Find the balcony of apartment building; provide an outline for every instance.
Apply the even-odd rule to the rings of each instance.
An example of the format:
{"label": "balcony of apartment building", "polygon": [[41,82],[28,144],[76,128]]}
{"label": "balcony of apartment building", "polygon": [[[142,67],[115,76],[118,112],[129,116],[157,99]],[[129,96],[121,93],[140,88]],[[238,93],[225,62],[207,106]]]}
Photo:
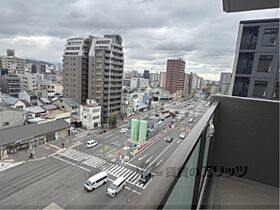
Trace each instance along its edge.
{"label": "balcony of apartment building", "polygon": [[111,75],[111,77],[107,76],[104,77],[104,82],[111,82],[109,81],[114,82],[118,82],[122,81],[122,78],[114,77],[116,76]]}
{"label": "balcony of apartment building", "polygon": [[119,79],[117,82],[111,83],[105,82],[104,85],[105,88],[121,88],[122,87],[122,83],[119,83]]}
{"label": "balcony of apartment building", "polygon": [[141,196],[135,208],[192,209],[279,209],[279,101],[245,98],[218,95],[212,97],[212,103],[208,110],[197,123],[185,139],[175,151],[161,167],[157,169],[156,174]]}
{"label": "balcony of apartment building", "polygon": [[103,97],[106,101],[106,98],[108,101],[109,97],[111,99],[120,99],[121,97],[121,95],[119,94],[115,94],[107,95],[109,94],[104,94]]}
{"label": "balcony of apartment building", "polygon": [[110,102],[109,100],[104,100],[104,101],[103,105],[106,106],[110,105],[111,106],[120,105],[121,101],[120,99],[118,100],[119,99],[114,99],[110,98]]}
{"label": "balcony of apartment building", "polygon": [[111,72],[107,71],[104,71],[104,75],[108,77],[109,76],[111,75],[112,78],[112,76],[117,77],[121,79],[122,79],[122,74],[117,71],[118,72],[116,72],[112,70]]}
{"label": "balcony of apartment building", "polygon": [[113,49],[112,47],[112,52],[115,52],[120,54],[123,55],[123,53],[122,48],[114,47]]}
{"label": "balcony of apartment building", "polygon": [[[122,91],[122,89],[118,88],[112,88],[111,90],[110,88],[110,93],[121,93]],[[107,89],[106,87],[104,90],[104,93],[108,93],[109,91],[108,87]]]}

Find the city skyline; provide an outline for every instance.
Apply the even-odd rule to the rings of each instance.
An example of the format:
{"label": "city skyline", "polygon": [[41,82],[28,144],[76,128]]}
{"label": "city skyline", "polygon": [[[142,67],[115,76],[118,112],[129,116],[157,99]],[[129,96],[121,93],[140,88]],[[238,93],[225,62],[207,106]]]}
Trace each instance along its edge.
{"label": "city skyline", "polygon": [[[34,58],[54,62],[61,62],[66,39],[73,37],[86,37],[92,34],[98,35],[119,33],[123,38],[124,46],[125,71],[136,69],[152,69],[158,72],[166,70],[166,60],[170,58],[176,58],[180,57],[186,61],[186,71],[196,73],[206,79],[218,80],[221,72],[232,72],[233,62],[239,21],[260,18],[273,18],[277,15],[276,10],[257,11],[236,13],[229,16],[220,12],[222,5],[220,1],[208,2],[203,1],[197,2],[179,1],[171,6],[165,1],[135,1],[129,4],[125,1],[119,2],[118,5],[93,1],[54,1],[50,4],[42,2],[35,4],[31,1],[23,3],[19,1],[12,0],[3,2],[4,10],[0,9],[0,19],[5,21],[1,22],[2,30],[0,37],[0,54],[5,54],[6,48],[16,49],[17,56],[25,58]],[[23,20],[26,27],[21,27]],[[101,13],[105,7],[107,12]],[[135,16],[141,13],[145,15]]]}

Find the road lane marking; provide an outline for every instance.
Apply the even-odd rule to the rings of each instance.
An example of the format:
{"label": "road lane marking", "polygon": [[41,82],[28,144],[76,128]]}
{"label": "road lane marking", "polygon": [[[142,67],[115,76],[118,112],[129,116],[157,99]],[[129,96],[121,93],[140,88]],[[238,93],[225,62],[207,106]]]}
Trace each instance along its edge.
{"label": "road lane marking", "polygon": [[145,155],[141,157],[138,159],[139,161],[143,159],[148,155],[146,153]]}
{"label": "road lane marking", "polygon": [[156,165],[157,168],[161,163],[163,160],[162,158]]}
{"label": "road lane marking", "polygon": [[153,156],[152,156],[144,163],[146,164],[151,160]]}
{"label": "road lane marking", "polygon": [[59,160],[69,164],[73,166],[77,167],[88,172],[90,172],[92,171],[84,167],[78,165],[69,161],[63,159],[56,156],[50,156],[52,157]]}
{"label": "road lane marking", "polygon": [[170,144],[157,156],[148,166],[147,168],[146,166],[146,169],[150,167],[163,153],[172,145],[173,145],[175,141],[174,142]]}
{"label": "road lane marking", "polygon": [[124,166],[127,165],[129,165],[130,166],[138,169],[144,171],[145,169],[139,167],[132,164],[128,162],[124,163]]}

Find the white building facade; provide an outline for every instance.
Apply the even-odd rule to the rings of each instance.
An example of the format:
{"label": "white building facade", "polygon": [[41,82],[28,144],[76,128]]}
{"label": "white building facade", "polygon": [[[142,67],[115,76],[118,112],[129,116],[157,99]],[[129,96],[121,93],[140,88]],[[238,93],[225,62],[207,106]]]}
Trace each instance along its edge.
{"label": "white building facade", "polygon": [[87,99],[86,101],[86,105],[83,105],[81,109],[81,118],[82,126],[88,129],[88,130],[100,127],[101,125],[101,106],[97,105],[96,101],[92,99]]}

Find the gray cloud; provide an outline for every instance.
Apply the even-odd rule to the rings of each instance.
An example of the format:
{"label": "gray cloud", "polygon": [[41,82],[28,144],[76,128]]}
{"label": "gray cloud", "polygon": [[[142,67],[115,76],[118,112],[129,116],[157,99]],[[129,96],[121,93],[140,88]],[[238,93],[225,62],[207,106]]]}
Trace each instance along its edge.
{"label": "gray cloud", "polygon": [[119,33],[123,36],[125,51],[125,70],[136,69],[152,69],[164,72],[167,58],[181,57],[187,61],[186,71],[193,71],[208,78],[218,78],[220,71],[231,71],[238,29],[239,20],[274,17],[275,10],[258,11],[228,14],[223,13],[221,0],[210,1],[206,0],[193,1],[187,0],[123,0],[119,1],[115,0],[98,1],[88,0],[58,0],[46,1],[30,0],[26,1],[18,0],[0,0],[0,54],[4,54],[6,48],[14,48],[18,56],[31,57],[53,61],[61,61],[65,42],[68,37],[84,37],[90,35],[100,35],[111,33]]}

